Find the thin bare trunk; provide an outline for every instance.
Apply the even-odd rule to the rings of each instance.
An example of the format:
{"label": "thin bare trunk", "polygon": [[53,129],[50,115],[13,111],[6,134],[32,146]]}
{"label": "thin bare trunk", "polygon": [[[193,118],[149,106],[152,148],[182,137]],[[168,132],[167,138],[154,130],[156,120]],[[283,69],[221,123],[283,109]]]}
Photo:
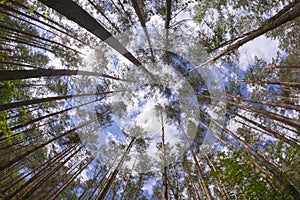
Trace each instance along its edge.
{"label": "thin bare trunk", "polygon": [[114,28],[118,33],[122,33],[121,32],[117,26],[111,21],[101,9],[93,0],[88,0],[88,1],[101,15],[110,23],[113,28],[114,26]]}
{"label": "thin bare trunk", "polygon": [[22,101],[16,102],[0,105],[0,111],[8,110],[9,109],[16,108],[28,105],[37,104],[53,101],[70,99],[71,98],[89,96],[100,95],[104,95],[113,93],[113,91],[106,91],[108,92],[93,93],[79,94],[65,95],[61,96],[49,97],[38,99],[34,99]]}
{"label": "thin bare trunk", "polygon": [[133,5],[133,7],[137,15],[144,32],[149,48],[150,48],[151,58],[152,63],[155,63],[155,59],[152,46],[149,35],[146,25],[145,21],[142,15],[142,13],[139,7],[137,0],[131,0],[131,1]]}
{"label": "thin bare trunk", "polygon": [[252,33],[246,35],[245,37],[237,41],[229,46],[225,49],[216,54],[203,63],[188,71],[186,74],[191,72],[212,62],[238,48],[244,44],[268,32],[271,30],[276,28],[286,23],[295,19],[300,16],[300,3],[296,0],[291,3],[285,7],[275,15],[268,20],[267,21],[265,25],[253,31],[249,31]]}
{"label": "thin bare trunk", "polygon": [[300,68],[300,66],[294,66],[290,65],[286,66],[281,65],[277,66],[273,65],[267,65],[269,66],[265,66],[264,68],[271,69],[284,68],[282,69],[291,68]]}
{"label": "thin bare trunk", "polygon": [[[86,76],[91,76],[100,77],[117,80],[123,80],[123,79],[105,74],[101,73],[86,71],[78,70],[58,69],[45,69],[39,68],[41,69],[33,70],[5,70],[1,71],[0,77],[0,81],[26,79],[43,77],[64,76],[79,75]],[[20,64],[14,63],[20,66],[24,64]],[[26,64],[25,65],[27,68]]]}
{"label": "thin bare trunk", "polygon": [[58,188],[60,189],[56,191],[51,198],[48,199],[52,200],[56,199],[61,192],[68,186],[69,186],[80,173],[92,162],[94,158],[89,158],[91,159],[88,159],[84,165],[78,169],[76,173],[74,174],[72,178],[67,181],[61,188]]}
{"label": "thin bare trunk", "polygon": [[162,133],[162,137],[161,135],[162,141],[162,174],[162,200],[167,200],[169,199],[169,195],[168,189],[169,191],[168,185],[167,170],[166,161],[165,154],[166,156],[165,149],[165,137],[164,122],[162,113],[162,109],[161,111],[160,109],[161,121],[162,129],[161,127]]}
{"label": "thin bare trunk", "polygon": [[136,138],[134,137],[133,137],[130,142],[124,153],[121,158],[114,170],[110,175],[106,182],[104,184],[101,190],[97,196],[96,199],[104,199],[111,186],[117,175],[119,171],[121,166],[122,166],[124,161],[126,157],[129,153],[134,143]]}
{"label": "thin bare trunk", "polygon": [[[7,200],[11,199],[19,193],[22,189],[26,187],[32,182],[36,180],[40,177],[42,178],[34,184],[34,185],[30,187],[22,197],[18,197],[18,199],[26,198],[30,196],[34,191],[37,186],[39,186],[40,183],[43,182],[50,177],[53,173],[60,168],[76,154],[82,149],[82,146],[79,148],[71,154],[62,162],[61,162],[56,166],[54,166],[47,170],[46,171],[47,174],[44,177],[42,172],[37,175],[33,176],[30,180],[30,181],[25,182],[24,184],[11,194],[8,196],[7,196],[5,200]],[[61,161],[62,160],[57,160],[57,162]]]}
{"label": "thin bare trunk", "polygon": [[211,200],[213,199],[210,191],[206,183],[205,182],[203,174],[197,158],[191,146],[190,145],[189,149],[192,155],[199,177],[199,180],[203,188],[203,191],[205,195],[207,200]]}
{"label": "thin bare trunk", "polygon": [[138,196],[142,183],[143,178],[143,174],[141,173],[139,176],[138,183],[137,184],[137,188],[134,190],[136,190],[134,194],[133,200],[137,200]]}
{"label": "thin bare trunk", "polygon": [[49,7],[55,10],[59,13],[76,23],[90,32],[103,41],[122,55],[139,68],[145,73],[149,75],[153,80],[155,80],[154,76],[143,66],[141,62],[136,59],[114,36],[110,33],[100,24],[86,11],[77,4],[71,0],[62,0],[58,1],[48,0],[39,0]]}
{"label": "thin bare trunk", "polygon": [[221,124],[215,120],[211,118],[212,121],[229,135],[232,137],[240,144],[252,155],[264,166],[265,166],[267,170],[271,172],[278,180],[290,190],[292,196],[296,199],[300,194],[297,190],[285,177],[277,168],[277,166],[270,162],[266,159],[259,153],[252,149],[252,147],[250,146],[236,135]]}
{"label": "thin bare trunk", "polygon": [[137,158],[138,157],[136,157],[130,172],[128,176],[124,187],[123,186],[123,190],[121,194],[120,200],[123,200],[123,198],[125,194],[128,184],[130,180],[131,175],[134,169]]}
{"label": "thin bare trunk", "polygon": [[9,161],[0,166],[0,171],[1,171],[12,165],[22,159],[26,157],[32,153],[42,148],[56,140],[73,133],[77,130],[83,127],[87,126],[87,125],[97,121],[98,119],[97,117],[96,119],[90,120],[78,126],[63,133],[57,136],[52,138],[45,142],[41,143],[41,144],[30,149],[25,152],[20,154],[13,158]]}
{"label": "thin bare trunk", "polygon": [[262,85],[282,85],[292,87],[300,88],[300,83],[294,82],[288,82],[274,81],[266,80],[262,81],[258,80],[249,80],[243,79],[245,80],[233,80],[236,82],[241,82],[252,83]]}

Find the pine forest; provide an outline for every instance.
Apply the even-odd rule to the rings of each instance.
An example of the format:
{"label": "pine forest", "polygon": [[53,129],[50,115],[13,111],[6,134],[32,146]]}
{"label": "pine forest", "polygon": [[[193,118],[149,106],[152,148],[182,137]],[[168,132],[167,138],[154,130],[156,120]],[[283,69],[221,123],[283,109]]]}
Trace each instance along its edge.
{"label": "pine forest", "polygon": [[256,199],[271,200],[300,200],[300,6],[300,0],[93,0],[0,0],[0,200],[103,200],[213,200],[217,199],[228,200]]}

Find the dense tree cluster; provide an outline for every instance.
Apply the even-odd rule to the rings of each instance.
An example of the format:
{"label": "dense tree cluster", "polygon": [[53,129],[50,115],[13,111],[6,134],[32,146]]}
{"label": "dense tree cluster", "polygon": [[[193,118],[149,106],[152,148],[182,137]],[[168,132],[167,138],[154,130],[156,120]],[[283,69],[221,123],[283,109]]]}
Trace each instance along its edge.
{"label": "dense tree cluster", "polygon": [[[58,0],[0,0],[0,199],[165,199],[298,199],[300,195],[300,177],[299,173],[300,153],[300,102],[299,39],[300,0],[259,1],[231,0],[212,1],[206,0]],[[259,37],[278,42],[278,53],[269,61],[257,55],[247,63],[247,70],[241,69],[239,60],[241,56],[239,48]],[[217,82],[208,83],[209,71],[201,70],[212,64],[219,66],[225,90],[212,90]],[[142,124],[136,123],[144,120],[137,117],[144,112],[155,118]],[[180,45],[186,36],[192,42],[187,53]],[[127,42],[137,40],[142,41],[143,49],[131,47]],[[182,55],[178,55],[171,50],[178,44],[178,52],[182,51]],[[153,110],[146,110],[148,104],[153,104]],[[214,113],[224,116],[221,120]],[[145,36],[138,38],[137,33]],[[116,129],[117,125],[124,129]]]}

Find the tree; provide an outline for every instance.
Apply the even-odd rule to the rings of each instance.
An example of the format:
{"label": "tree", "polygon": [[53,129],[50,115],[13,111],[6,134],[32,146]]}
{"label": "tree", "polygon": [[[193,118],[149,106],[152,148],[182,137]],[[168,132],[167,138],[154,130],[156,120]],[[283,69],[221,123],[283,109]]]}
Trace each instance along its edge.
{"label": "tree", "polygon": [[[145,1],[96,0],[82,1],[64,0],[60,1],[42,0],[38,1],[4,0],[0,2],[0,100],[0,199],[219,199],[297,199],[300,193],[299,160],[299,77],[298,37],[299,27],[299,0],[236,1],[157,0]],[[278,44],[277,54],[270,58],[260,54],[249,58],[247,66],[240,67],[242,53],[236,50],[259,37]],[[125,30],[143,27],[127,37],[119,37]],[[211,70],[203,66],[213,62],[221,68]],[[219,91],[218,79],[224,83],[226,93]],[[193,44],[184,44],[187,36]],[[208,78],[215,79],[212,84],[207,82]],[[123,56],[111,54],[115,50]],[[137,41],[143,45],[131,45]],[[219,70],[218,76],[211,75]]]}

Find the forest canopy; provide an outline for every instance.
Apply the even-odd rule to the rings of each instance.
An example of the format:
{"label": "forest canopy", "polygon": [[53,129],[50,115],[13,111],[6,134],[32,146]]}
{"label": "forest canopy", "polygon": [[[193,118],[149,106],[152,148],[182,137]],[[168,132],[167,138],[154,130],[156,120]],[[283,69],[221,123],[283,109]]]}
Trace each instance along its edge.
{"label": "forest canopy", "polygon": [[223,0],[219,1],[197,0],[0,0],[0,199],[10,200],[43,199],[174,199],[178,200],[189,199],[299,199],[300,193],[299,165],[300,161],[300,39],[300,4],[300,0],[257,1]]}

